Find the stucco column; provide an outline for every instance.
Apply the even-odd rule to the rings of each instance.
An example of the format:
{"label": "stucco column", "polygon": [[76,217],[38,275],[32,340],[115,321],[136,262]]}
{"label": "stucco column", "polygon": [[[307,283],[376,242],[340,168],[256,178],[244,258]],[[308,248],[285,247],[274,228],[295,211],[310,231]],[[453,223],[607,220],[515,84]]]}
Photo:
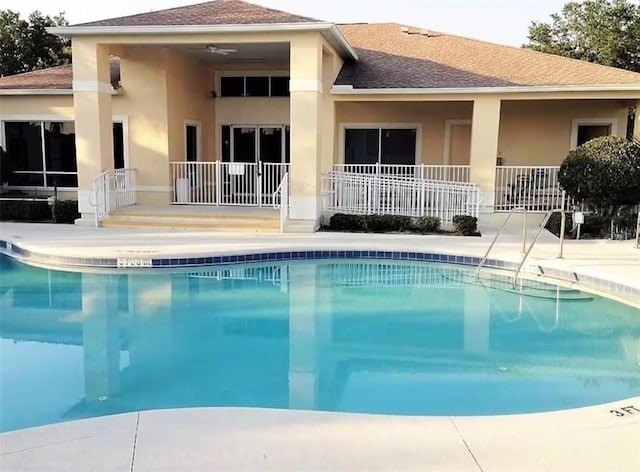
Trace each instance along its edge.
{"label": "stucco column", "polygon": [[78,168],[78,190],[79,210],[82,215],[82,222],[92,223],[95,210],[88,200],[94,178],[103,171],[113,168],[113,142],[110,71],[108,46],[84,39],[73,39],[73,77],[76,149]]}
{"label": "stucco column", "polygon": [[103,401],[118,392],[120,380],[119,362],[120,358],[120,346],[117,303],[117,275],[83,274],[82,281],[83,346],[84,358],[85,390],[85,400],[90,401]]}
{"label": "stucco column", "polygon": [[493,213],[495,197],[496,163],[498,152],[498,143],[500,119],[501,102],[499,98],[491,97],[482,97],[474,101],[470,157],[470,182],[479,184],[484,197],[481,203],[481,213]]}
{"label": "stucco column", "polygon": [[291,154],[290,189],[291,195],[290,219],[295,221],[289,227],[302,232],[310,232],[317,229],[320,213],[321,178],[320,172],[322,159],[321,148],[322,108],[322,66],[323,60],[321,38],[316,34],[306,34],[297,37],[290,42],[290,118],[291,134],[290,138]]}

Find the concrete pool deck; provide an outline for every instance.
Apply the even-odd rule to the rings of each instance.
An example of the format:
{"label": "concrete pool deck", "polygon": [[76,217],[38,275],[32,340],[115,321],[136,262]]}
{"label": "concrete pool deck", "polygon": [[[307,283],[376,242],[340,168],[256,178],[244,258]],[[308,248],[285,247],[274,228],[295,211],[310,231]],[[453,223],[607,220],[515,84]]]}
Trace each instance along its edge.
{"label": "concrete pool deck", "polygon": [[[254,470],[333,470],[578,471],[640,471],[640,396],[610,404],[548,413],[483,417],[404,417],[280,410],[211,408],[139,412],[9,432],[0,435],[0,471],[39,470],[45,471]],[[318,233],[311,235],[281,235],[80,227],[56,225],[1,223],[0,237],[30,249],[57,255],[121,257],[140,255],[177,256],[288,249],[348,249],[427,251],[482,257],[498,226],[481,227],[483,238],[433,236]],[[593,276],[640,289],[640,250],[635,249],[632,242],[594,241],[567,241],[564,260],[557,259],[558,241],[552,235],[544,234],[532,253],[532,263]],[[520,227],[516,220],[497,244],[492,257],[515,262],[521,259]]]}

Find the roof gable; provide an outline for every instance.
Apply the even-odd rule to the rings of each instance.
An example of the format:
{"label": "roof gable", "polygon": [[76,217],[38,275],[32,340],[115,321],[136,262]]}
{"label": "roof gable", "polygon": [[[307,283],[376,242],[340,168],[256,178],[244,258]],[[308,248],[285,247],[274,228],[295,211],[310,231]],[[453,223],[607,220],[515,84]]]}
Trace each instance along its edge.
{"label": "roof gable", "polygon": [[319,20],[264,7],[240,0],[217,0],[198,4],[103,20],[75,25],[72,26],[116,26],[120,27],[135,26],[185,26],[267,24],[302,23],[319,22]]}
{"label": "roof gable", "polygon": [[412,28],[408,29],[398,24],[385,24],[338,25],[341,31],[358,54],[359,62],[345,65],[336,80],[336,85],[351,85],[355,88],[370,89],[381,88],[479,88],[486,87],[635,85],[640,87],[640,74],[628,71],[520,48],[507,46],[436,32],[425,32]]}

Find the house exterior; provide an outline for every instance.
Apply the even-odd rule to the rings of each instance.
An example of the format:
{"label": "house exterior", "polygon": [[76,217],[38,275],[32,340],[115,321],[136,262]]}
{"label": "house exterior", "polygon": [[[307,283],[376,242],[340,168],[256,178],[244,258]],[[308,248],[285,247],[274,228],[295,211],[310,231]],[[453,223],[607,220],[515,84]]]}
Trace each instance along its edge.
{"label": "house exterior", "polygon": [[273,204],[285,173],[288,178],[289,218],[298,231],[315,231],[323,212],[323,176],[330,172],[409,172],[415,178],[474,183],[482,191],[481,213],[508,210],[518,203],[513,194],[523,187],[547,186],[570,149],[599,135],[640,136],[640,125],[628,130],[630,107],[640,104],[640,74],[531,51],[395,24],[361,24],[339,25],[262,7],[238,0],[217,1],[54,29],[49,32],[72,39],[73,65],[65,66],[0,78],[0,143],[6,149],[13,169],[10,185],[17,188],[57,189],[78,201],[83,222],[93,222],[96,214],[96,177],[113,173],[130,183],[128,172],[135,172],[134,203],[148,205],[196,204],[266,206]]}

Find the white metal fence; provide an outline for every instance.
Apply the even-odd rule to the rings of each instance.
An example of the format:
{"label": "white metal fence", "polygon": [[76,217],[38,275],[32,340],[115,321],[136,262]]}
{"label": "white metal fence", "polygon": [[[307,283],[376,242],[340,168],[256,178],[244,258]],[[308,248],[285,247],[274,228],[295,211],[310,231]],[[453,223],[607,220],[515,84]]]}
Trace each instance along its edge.
{"label": "white metal fence", "polygon": [[453,216],[458,215],[478,216],[481,194],[476,184],[410,178],[402,176],[375,175],[332,171],[323,175],[323,206],[325,211],[353,214],[387,214],[417,217],[422,216],[438,216],[443,224],[451,224]]}
{"label": "white metal fence", "polygon": [[94,179],[93,186],[90,196],[90,203],[95,209],[95,219],[96,227],[111,212],[123,207],[135,204],[137,200],[136,177],[136,169],[117,169],[103,172]]}
{"label": "white metal fence", "polygon": [[535,167],[531,166],[501,166],[496,169],[495,205],[496,212],[507,212],[516,207],[526,207],[529,212],[544,212],[562,207],[562,193],[558,181],[559,166],[551,166]]}
{"label": "white metal fence", "polygon": [[273,163],[247,163],[214,161],[216,162],[171,162],[172,196],[171,204],[208,205],[216,205],[261,206],[280,205],[280,194],[276,192],[289,168],[289,164]]}
{"label": "white metal fence", "polygon": [[379,164],[334,164],[333,171],[340,172],[357,173],[370,175],[393,176],[398,176],[430,180],[436,180],[460,182],[469,182],[470,165],[429,165],[425,164],[413,165],[391,165]]}

